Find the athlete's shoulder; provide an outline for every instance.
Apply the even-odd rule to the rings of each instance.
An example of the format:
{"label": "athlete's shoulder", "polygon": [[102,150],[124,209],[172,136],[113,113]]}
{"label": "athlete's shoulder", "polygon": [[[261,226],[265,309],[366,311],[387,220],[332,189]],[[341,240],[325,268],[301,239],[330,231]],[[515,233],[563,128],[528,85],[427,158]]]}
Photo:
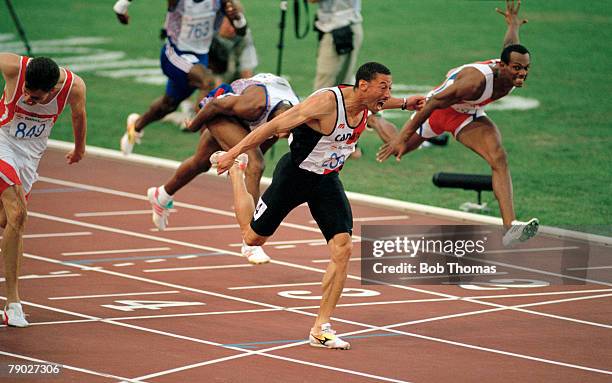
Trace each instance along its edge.
{"label": "athlete's shoulder", "polygon": [[336,105],[336,94],[333,90],[333,88],[323,88],[316,91],[306,98],[304,102],[308,102],[308,104],[318,105],[322,109],[334,109],[335,111]]}
{"label": "athlete's shoulder", "polygon": [[72,103],[85,100],[86,90],[86,85],[83,79],[79,76],[72,72],[72,83],[69,95],[68,96],[68,102]]}
{"label": "athlete's shoulder", "polygon": [[0,52],[0,70],[5,78],[9,78],[18,77],[19,71],[21,56],[12,53],[4,52]]}

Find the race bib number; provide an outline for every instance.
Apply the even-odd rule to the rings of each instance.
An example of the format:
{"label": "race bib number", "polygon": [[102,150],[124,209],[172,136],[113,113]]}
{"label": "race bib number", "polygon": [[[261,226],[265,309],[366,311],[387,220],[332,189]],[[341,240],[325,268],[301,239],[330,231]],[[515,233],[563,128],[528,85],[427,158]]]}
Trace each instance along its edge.
{"label": "race bib number", "polygon": [[49,136],[50,129],[53,125],[53,119],[51,118],[44,119],[18,114],[16,114],[10,125],[10,135],[18,139],[36,139]]}
{"label": "race bib number", "polygon": [[329,170],[335,170],[343,166],[346,160],[347,156],[341,152],[340,153],[333,151],[325,153],[325,159],[322,164],[322,167]]}
{"label": "race bib number", "polygon": [[254,220],[256,220],[261,217],[262,214],[267,210],[267,206],[264,201],[260,198],[254,212]]}
{"label": "race bib number", "polygon": [[196,16],[183,15],[182,20],[181,31],[179,37],[180,42],[198,51],[207,49],[209,47],[212,40],[214,24],[215,14],[211,12],[212,13]]}

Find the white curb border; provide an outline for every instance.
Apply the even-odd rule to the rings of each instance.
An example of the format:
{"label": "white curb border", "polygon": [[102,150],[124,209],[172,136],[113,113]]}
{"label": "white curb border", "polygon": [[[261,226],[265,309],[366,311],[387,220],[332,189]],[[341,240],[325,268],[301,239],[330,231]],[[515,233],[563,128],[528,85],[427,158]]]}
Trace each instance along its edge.
{"label": "white curb border", "polygon": [[[499,225],[503,224],[501,218],[492,217],[421,204],[402,201],[353,192],[346,192],[350,200],[371,206],[385,208],[407,212],[415,212],[447,218],[484,224]],[[94,146],[87,146],[87,155],[106,158],[175,170],[180,165],[179,161],[163,159],[137,154],[132,154],[128,157],[118,151]],[[548,226],[540,226],[540,232],[559,237],[575,239],[612,246],[612,237],[574,231]],[[50,139],[47,144],[51,148],[69,151],[74,148],[73,143]],[[270,184],[272,178],[262,177],[261,182],[266,186]],[[217,176],[214,171],[210,171],[206,174]]]}

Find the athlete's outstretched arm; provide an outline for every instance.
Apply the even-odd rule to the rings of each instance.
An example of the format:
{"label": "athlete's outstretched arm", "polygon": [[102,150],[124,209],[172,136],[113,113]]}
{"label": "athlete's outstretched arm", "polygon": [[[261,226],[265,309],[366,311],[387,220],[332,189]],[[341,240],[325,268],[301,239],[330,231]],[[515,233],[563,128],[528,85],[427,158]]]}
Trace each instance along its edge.
{"label": "athlete's outstretched arm", "polygon": [[427,101],[422,109],[415,114],[413,118],[407,121],[399,134],[391,142],[383,144],[377,154],[377,159],[380,163],[394,154],[399,162],[406,149],[406,144],[410,138],[416,131],[430,116],[435,110],[446,108],[463,100],[470,100],[477,99],[482,92],[482,84],[485,80],[484,76],[476,69],[470,68],[465,68],[458,74],[456,81],[441,92],[434,95]]}
{"label": "athlete's outstretched arm", "polygon": [[421,95],[416,95],[414,96],[400,98],[392,97],[385,102],[382,109],[386,110],[389,109],[416,110],[420,110],[424,106],[425,102],[425,97]]}
{"label": "athlete's outstretched arm", "polygon": [[259,86],[251,86],[244,91],[241,95],[230,95],[223,97],[211,98],[188,125],[189,130],[195,132],[201,129],[206,129],[206,123],[218,115],[230,116],[234,116],[247,121],[252,121],[257,119],[264,111],[266,104],[266,95],[264,89]]}
{"label": "athlete's outstretched arm", "polygon": [[303,102],[276,117],[270,121],[258,127],[250,133],[224,155],[219,158],[217,169],[218,173],[221,174],[228,170],[232,166],[235,159],[238,155],[250,149],[258,146],[271,136],[285,134],[289,132],[296,127],[306,123],[314,130],[324,134],[331,133],[321,129],[319,122],[325,116],[335,112],[336,103],[334,95],[330,92],[323,92],[309,97]]}
{"label": "athlete's outstretched arm", "polygon": [[503,48],[507,47],[507,46],[520,43],[519,36],[519,30],[522,25],[528,22],[526,19],[520,19],[518,15],[521,3],[521,1],[517,0],[516,5],[514,0],[506,0],[506,7],[505,11],[498,8],[495,9],[499,14],[503,15],[508,26],[504,39]]}
{"label": "athlete's outstretched arm", "polygon": [[74,75],[73,85],[68,100],[69,106],[70,104],[74,139],[74,149],[65,156],[69,165],[78,162],[85,156],[87,126],[86,109],[86,87],[84,81],[78,76]]}
{"label": "athlete's outstretched arm", "polygon": [[376,114],[368,116],[367,123],[368,127],[374,129],[380,138],[384,143],[388,143],[398,136],[398,132],[397,128],[394,124],[387,120],[383,117]]}

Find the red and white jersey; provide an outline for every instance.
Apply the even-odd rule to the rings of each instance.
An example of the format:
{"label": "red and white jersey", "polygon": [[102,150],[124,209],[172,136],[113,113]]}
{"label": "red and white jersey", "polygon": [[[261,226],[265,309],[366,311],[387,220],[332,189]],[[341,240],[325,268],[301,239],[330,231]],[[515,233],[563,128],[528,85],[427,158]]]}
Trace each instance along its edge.
{"label": "red and white jersey", "polygon": [[73,74],[68,70],[61,68],[65,75],[64,83],[59,91],[52,100],[45,104],[39,104],[29,105],[24,102],[23,95],[26,68],[29,58],[22,55],[20,59],[19,73],[16,87],[12,99],[8,99],[6,85],[0,103],[0,140],[11,146],[16,153],[20,153],[34,159],[39,159],[46,148],[49,135],[53,126],[64,109],[73,84]]}
{"label": "red and white jersey", "polygon": [[494,78],[493,68],[501,61],[498,59],[492,59],[490,60],[468,64],[452,69],[447,73],[445,81],[439,86],[428,93],[427,98],[428,99],[434,95],[441,92],[452,84],[453,84],[460,71],[469,67],[479,70],[485,76],[485,89],[479,98],[475,100],[464,100],[457,104],[450,106],[459,113],[474,114],[483,109],[485,105],[486,105],[496,100],[492,98]]}
{"label": "red and white jersey", "polygon": [[179,0],[173,8],[168,10],[166,17],[164,28],[170,41],[181,51],[199,54],[204,54],[208,53],[215,32],[220,25],[223,16],[222,11],[222,5],[220,0]]}
{"label": "red and white jersey", "polygon": [[326,174],[340,171],[348,157],[355,151],[355,144],[366,127],[368,114],[368,109],[364,107],[362,120],[354,127],[349,126],[343,95],[341,89],[347,87],[341,86],[321,89],[313,94],[325,91],[331,91],[335,94],[337,117],[333,131],[328,135],[324,135],[304,124],[294,129],[289,137],[290,149],[294,163],[304,170],[319,174]]}

